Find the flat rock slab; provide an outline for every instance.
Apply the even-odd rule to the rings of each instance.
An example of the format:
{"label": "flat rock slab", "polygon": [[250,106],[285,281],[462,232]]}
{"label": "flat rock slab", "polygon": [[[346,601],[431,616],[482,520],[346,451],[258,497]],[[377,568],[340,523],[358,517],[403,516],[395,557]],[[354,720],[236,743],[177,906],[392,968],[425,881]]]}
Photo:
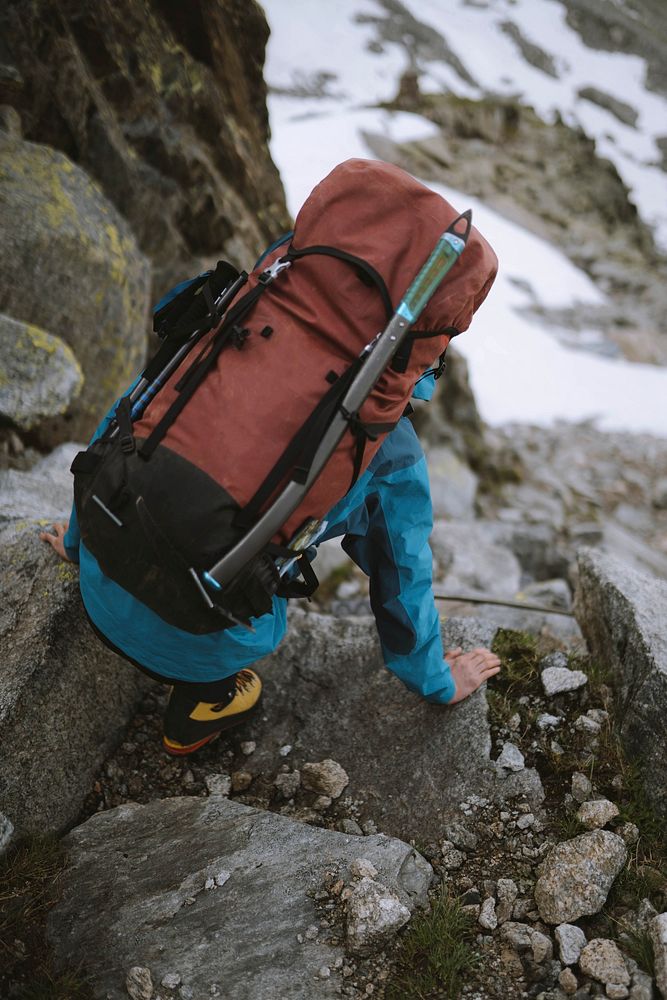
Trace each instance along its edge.
{"label": "flat rock slab", "polygon": [[[171,798],[144,806],[129,804],[97,815],[70,833],[64,841],[69,857],[61,901],[50,915],[48,933],[58,958],[64,962],[83,963],[92,980],[96,999],[126,1000],[125,979],[130,967],[149,968],[155,986],[171,973],[197,998],[208,998],[215,983],[225,1000],[296,1000],[339,996],[342,979],[334,964],[344,955],[342,944],[331,944],[326,938],[341,937],[340,929],[321,929],[313,940],[306,932],[319,924],[323,911],[318,911],[312,894],[322,888],[327,872],[351,882],[350,864],[363,856],[377,869],[377,879],[394,892],[409,910],[424,905],[432,873],[429,865],[408,845],[381,835],[360,839],[316,828],[219,798]],[[330,978],[318,978],[321,967],[332,969]],[[207,889],[206,882],[217,878],[220,885]]]}
{"label": "flat rock slab", "polygon": [[[459,813],[460,805],[472,795],[503,801],[522,792],[536,808],[544,796],[537,772],[527,768],[514,773],[498,767],[490,760],[491,742],[486,699],[482,690],[455,707],[433,705],[411,692],[383,665],[374,624],[371,618],[347,619],[298,612],[291,614],[289,635],[277,651],[258,666],[266,686],[263,714],[248,727],[249,737],[258,745],[246,766],[253,775],[274,770],[280,746],[291,745],[293,749],[283,762],[300,769],[308,761],[336,760],[351,778],[344,794],[364,803],[362,818],[372,818],[381,831],[407,840],[442,837],[442,824]],[[449,620],[442,625],[445,649],[461,645],[466,650],[491,644],[497,626],[466,618]]]}
{"label": "flat rock slab", "polygon": [[578,552],[578,585],[575,597],[575,611],[591,653],[613,672],[620,701],[621,737],[630,756],[640,767],[646,789],[655,807],[663,816],[667,816],[667,759],[663,750],[667,744],[667,581],[637,571],[616,558],[591,549]]}

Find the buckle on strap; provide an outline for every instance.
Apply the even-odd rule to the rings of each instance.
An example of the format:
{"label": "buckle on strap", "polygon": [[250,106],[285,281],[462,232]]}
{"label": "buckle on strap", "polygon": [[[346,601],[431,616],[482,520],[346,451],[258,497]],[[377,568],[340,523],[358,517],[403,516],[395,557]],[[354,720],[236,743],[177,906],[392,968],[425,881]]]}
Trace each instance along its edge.
{"label": "buckle on strap", "polygon": [[292,261],[281,257],[276,260],[266,269],[262,273],[259,277],[259,282],[265,285],[269,284],[283,271],[291,266]]}

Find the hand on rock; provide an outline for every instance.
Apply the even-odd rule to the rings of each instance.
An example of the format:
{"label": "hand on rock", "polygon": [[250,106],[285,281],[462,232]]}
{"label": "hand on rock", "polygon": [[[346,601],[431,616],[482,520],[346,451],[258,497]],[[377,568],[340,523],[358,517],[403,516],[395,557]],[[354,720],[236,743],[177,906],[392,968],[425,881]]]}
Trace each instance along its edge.
{"label": "hand on rock", "polygon": [[71,562],[65,551],[64,544],[64,538],[69,526],[69,522],[57,523],[52,526],[55,535],[48,532],[41,532],[39,536],[41,540],[50,544],[59,557],[67,562]]}
{"label": "hand on rock", "polygon": [[491,677],[499,673],[500,669],[500,659],[489,650],[481,647],[475,649],[468,653],[463,653],[461,648],[454,649],[446,653],[445,657],[450,666],[452,675],[456,686],[456,692],[448,704],[454,704],[463,700],[469,696]]}

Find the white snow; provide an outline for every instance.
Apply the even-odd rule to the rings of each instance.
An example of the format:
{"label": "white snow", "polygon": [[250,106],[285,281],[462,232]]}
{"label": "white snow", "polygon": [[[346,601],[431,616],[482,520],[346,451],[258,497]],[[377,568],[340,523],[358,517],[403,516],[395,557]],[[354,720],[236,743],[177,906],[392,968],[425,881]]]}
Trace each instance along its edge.
{"label": "white snow", "polygon": [[[570,123],[580,123],[617,167],[645,220],[654,225],[657,238],[667,246],[667,175],[657,167],[656,135],[667,134],[667,101],[643,88],[645,65],[639,57],[589,50],[566,24],[564,8],[555,0],[490,0],[486,9],[451,0],[402,0],[416,18],[440,32],[482,89],[478,90],[463,81],[451,66],[433,61],[421,66],[421,89],[449,89],[463,96],[481,96],[483,90],[520,95],[548,121],[558,112]],[[567,348],[543,324],[520,313],[529,305],[556,307],[604,301],[600,291],[555,247],[527,232],[464,194],[431,184],[459,208],[473,207],[475,222],[497,251],[502,268],[489,298],[457,345],[470,361],[472,382],[483,417],[491,423],[595,420],[600,427],[667,434],[667,369],[610,359]],[[269,96],[272,155],[282,175],[290,210],[294,215],[314,185],[339,162],[351,156],[372,156],[364,134],[384,135],[399,142],[426,137],[434,133],[434,126],[418,115],[389,113],[369,106],[394,96],[407,59],[399,45],[372,46],[377,31],[367,18],[388,16],[376,0],[338,0],[334,7],[309,0],[263,0],[272,32],[267,52],[266,77],[276,91]],[[499,25],[504,19],[516,22],[524,36],[552,55],[560,76],[557,80],[528,64]],[[576,96],[579,88],[592,85],[633,106],[639,115],[638,129],[624,125],[608,112]],[[295,96],[314,84],[321,73],[332,74],[322,85],[325,96]],[[596,341],[597,331],[583,331],[578,339]]]}

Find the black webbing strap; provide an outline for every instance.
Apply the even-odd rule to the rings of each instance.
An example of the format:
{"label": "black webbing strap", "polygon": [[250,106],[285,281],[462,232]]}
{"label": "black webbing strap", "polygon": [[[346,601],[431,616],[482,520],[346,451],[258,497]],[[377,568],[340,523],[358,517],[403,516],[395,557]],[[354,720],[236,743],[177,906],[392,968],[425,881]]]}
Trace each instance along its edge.
{"label": "black webbing strap", "polygon": [[348,492],[355,484],[360,474],[367,441],[376,441],[380,435],[391,432],[396,426],[396,422],[382,423],[368,423],[360,421],[357,415],[352,414],[346,415],[351,430],[356,439],[356,445],[352,477],[348,488]]}
{"label": "black webbing strap", "polygon": [[296,580],[291,580],[281,583],[276,592],[278,596],[286,598],[310,598],[318,588],[319,584],[319,580],[307,556],[304,552],[297,560],[296,564],[302,577],[302,581]]}
{"label": "black webbing strap", "polygon": [[291,479],[299,483],[306,483],[315,453],[332,418],[362,363],[362,359],[356,359],[343,375],[334,382],[296,433],[245,507],[237,514],[234,520],[235,525],[246,530],[253,526],[262,508],[288,474],[292,472]]}
{"label": "black webbing strap", "polygon": [[215,365],[220,354],[230,338],[235,325],[253,306],[269,285],[261,282],[257,286],[245,295],[229,310],[221,326],[204,350],[205,356],[199,355],[178,383],[179,394],[148,437],[139,448],[138,452],[143,459],[148,459],[162,440],[168,429],[183,410],[201,384]]}
{"label": "black webbing strap", "polygon": [[201,328],[209,318],[209,329],[217,321],[214,312],[215,300],[219,297],[223,290],[239,277],[240,271],[228,262],[220,260],[213,271],[199,276],[164,306],[153,315],[153,327],[158,336],[177,340],[182,344],[195,329]]}
{"label": "black webbing strap", "polygon": [[434,331],[422,330],[413,330],[409,332],[400,345],[393,358],[391,365],[392,370],[401,373],[405,373],[409,363],[413,345],[415,340],[431,339],[448,334],[450,335],[450,339],[459,334],[459,329],[449,326]]}
{"label": "black webbing strap", "polygon": [[121,449],[125,454],[130,454],[134,452],[135,448],[135,441],[133,433],[131,414],[131,402],[129,396],[123,396],[116,407],[115,416],[119,432],[119,441]]}
{"label": "black webbing strap", "polygon": [[314,245],[300,249],[290,246],[283,259],[291,260],[311,255],[325,255],[339,259],[353,266],[368,283],[374,285],[380,293],[388,320],[393,316],[394,310],[389,292],[384,280],[377,270],[364,259],[337,248],[325,245]]}

